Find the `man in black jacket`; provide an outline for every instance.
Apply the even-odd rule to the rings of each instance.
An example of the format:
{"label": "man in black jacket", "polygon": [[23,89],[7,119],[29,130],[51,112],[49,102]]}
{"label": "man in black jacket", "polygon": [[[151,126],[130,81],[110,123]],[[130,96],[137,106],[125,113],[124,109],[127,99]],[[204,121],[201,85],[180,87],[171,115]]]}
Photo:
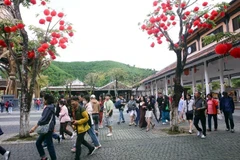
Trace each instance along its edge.
{"label": "man in black jacket", "polygon": [[159,119],[160,122],[162,118],[162,106],[161,108],[163,101],[163,96],[161,92],[159,92],[158,95],[157,101],[160,114]]}
{"label": "man in black jacket", "polygon": [[[197,136],[201,136],[201,137],[203,140],[206,136],[206,120],[205,111],[207,107],[206,105],[206,101],[201,97],[201,93],[199,92],[195,92],[195,96],[196,100],[195,98],[194,108],[195,112],[194,123],[195,126],[198,131]],[[200,128],[198,124],[200,119],[202,126],[202,128]]]}

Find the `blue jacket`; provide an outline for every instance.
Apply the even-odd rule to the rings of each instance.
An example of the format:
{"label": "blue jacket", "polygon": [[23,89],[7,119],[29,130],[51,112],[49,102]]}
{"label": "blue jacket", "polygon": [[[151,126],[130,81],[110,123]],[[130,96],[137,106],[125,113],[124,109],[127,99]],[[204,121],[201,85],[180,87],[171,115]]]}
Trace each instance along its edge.
{"label": "blue jacket", "polygon": [[222,97],[220,100],[220,110],[222,110],[224,112],[232,112],[233,113],[235,109],[235,106],[232,98],[230,97]]}
{"label": "blue jacket", "polygon": [[42,116],[38,122],[39,127],[40,126],[43,125],[48,124],[52,117],[52,122],[51,120],[49,127],[49,131],[53,131],[52,132],[54,131],[54,127],[56,123],[55,116],[55,108],[53,104],[51,105],[47,105],[47,107],[45,107],[42,113]]}

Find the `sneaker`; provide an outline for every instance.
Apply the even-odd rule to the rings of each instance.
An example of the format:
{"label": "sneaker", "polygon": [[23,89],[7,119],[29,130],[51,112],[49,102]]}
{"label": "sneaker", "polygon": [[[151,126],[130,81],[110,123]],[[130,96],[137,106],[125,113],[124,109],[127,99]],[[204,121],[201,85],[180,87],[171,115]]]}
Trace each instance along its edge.
{"label": "sneaker", "polygon": [[129,123],[129,126],[133,125],[131,124],[133,123]]}
{"label": "sneaker", "polygon": [[198,131],[197,134],[198,137],[201,136],[201,131]]}
{"label": "sneaker", "polygon": [[5,159],[5,160],[9,160],[11,153],[10,151],[6,151],[4,155]]}
{"label": "sneaker", "polygon": [[164,122],[161,124],[165,125],[167,123]]}
{"label": "sneaker", "polygon": [[101,144],[97,147],[95,148],[100,149],[102,147]]}
{"label": "sneaker", "polygon": [[234,133],[236,131],[233,129],[231,129],[231,133]]}
{"label": "sneaker", "polygon": [[73,132],[72,133],[71,139],[73,139],[76,134],[77,133]]}
{"label": "sneaker", "polygon": [[217,131],[217,128],[215,128],[214,131]]}
{"label": "sneaker", "polygon": [[47,146],[43,146],[43,149],[47,149]]}
{"label": "sneaker", "polygon": [[227,128],[224,130],[229,131],[231,130]]}
{"label": "sneaker", "polygon": [[102,129],[103,128],[102,124],[100,127],[99,125],[99,129]]}
{"label": "sneaker", "polygon": [[71,149],[71,152],[74,153],[76,152],[76,148],[75,147]]}
{"label": "sneaker", "polygon": [[124,119],[122,122],[123,123],[125,123]]}
{"label": "sneaker", "polygon": [[108,133],[107,136],[108,137],[112,136],[113,134],[112,133]]}
{"label": "sneaker", "polygon": [[95,147],[94,146],[93,150],[89,151],[88,155],[90,156],[91,155],[95,152],[97,148]]}
{"label": "sneaker", "polygon": [[192,130],[189,130],[189,134],[192,134]]}
{"label": "sneaker", "polygon": [[120,123],[121,122],[117,122],[118,126]]}
{"label": "sneaker", "polygon": [[210,132],[211,132],[211,129],[206,130]]}
{"label": "sneaker", "polygon": [[201,137],[201,139],[205,139],[206,137],[206,136],[202,134]]}
{"label": "sneaker", "polygon": [[169,120],[166,120],[166,124],[168,121]]}

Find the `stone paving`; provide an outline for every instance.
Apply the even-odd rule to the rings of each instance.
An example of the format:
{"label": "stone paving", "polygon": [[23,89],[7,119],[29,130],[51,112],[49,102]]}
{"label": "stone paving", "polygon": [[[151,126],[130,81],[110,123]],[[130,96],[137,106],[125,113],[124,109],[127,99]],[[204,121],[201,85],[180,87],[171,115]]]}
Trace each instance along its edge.
{"label": "stone paving", "polygon": [[[164,127],[168,127],[168,125],[156,124],[156,128],[148,132],[137,127],[129,126],[126,124],[116,125],[118,114],[115,110],[114,119],[115,121],[113,131],[114,135],[111,137],[106,137],[107,129],[105,128],[100,130],[100,142],[102,145],[102,149],[97,150],[95,154],[91,156],[87,156],[87,149],[83,145],[82,154],[82,159],[95,160],[147,160],[145,159],[154,160],[181,160],[179,159],[194,160],[202,159],[211,160],[240,160],[240,111],[236,111],[234,115],[236,133],[232,133],[224,131],[225,127],[223,119],[219,121],[219,131],[207,132],[207,139],[199,139],[195,134],[189,135],[188,134],[175,136],[168,135],[160,130]],[[19,115],[16,111],[12,115],[0,114],[0,124],[5,133],[6,134],[0,137],[0,142],[3,147],[12,151],[11,160],[34,160],[39,159],[36,147],[35,146],[35,142],[21,143],[11,143],[1,142],[1,140],[6,139],[10,135],[16,134],[19,128],[17,124],[19,120]],[[55,141],[54,143],[57,154],[58,160],[70,160],[74,159],[74,154],[70,152],[70,150],[75,140],[67,139],[59,144]],[[40,112],[33,111],[31,114],[32,125],[36,123],[40,116]],[[125,113],[125,119],[129,120],[128,116]],[[181,124],[182,126],[186,126],[188,124]],[[58,128],[59,124],[55,127]],[[89,140],[88,136],[85,137]]]}

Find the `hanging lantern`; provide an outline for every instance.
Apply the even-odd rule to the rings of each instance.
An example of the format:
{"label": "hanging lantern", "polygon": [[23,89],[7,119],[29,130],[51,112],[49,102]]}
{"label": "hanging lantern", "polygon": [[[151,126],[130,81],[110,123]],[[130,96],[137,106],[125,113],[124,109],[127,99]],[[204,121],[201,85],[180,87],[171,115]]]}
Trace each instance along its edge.
{"label": "hanging lantern", "polygon": [[216,45],[215,49],[215,53],[221,55],[226,54],[228,49],[228,46],[225,44],[219,44],[217,45]]}
{"label": "hanging lantern", "polygon": [[189,69],[185,69],[184,72],[184,73],[187,77],[189,74]]}
{"label": "hanging lantern", "polygon": [[145,86],[145,89],[148,89],[148,86]]}
{"label": "hanging lantern", "polygon": [[230,52],[230,55],[235,58],[240,58],[240,47],[235,47],[237,48],[233,48]]}
{"label": "hanging lantern", "polygon": [[168,84],[170,84],[170,80],[168,79],[167,83],[168,81]]}
{"label": "hanging lantern", "polygon": [[197,67],[195,65],[194,67],[194,73],[198,72],[197,71]]}

